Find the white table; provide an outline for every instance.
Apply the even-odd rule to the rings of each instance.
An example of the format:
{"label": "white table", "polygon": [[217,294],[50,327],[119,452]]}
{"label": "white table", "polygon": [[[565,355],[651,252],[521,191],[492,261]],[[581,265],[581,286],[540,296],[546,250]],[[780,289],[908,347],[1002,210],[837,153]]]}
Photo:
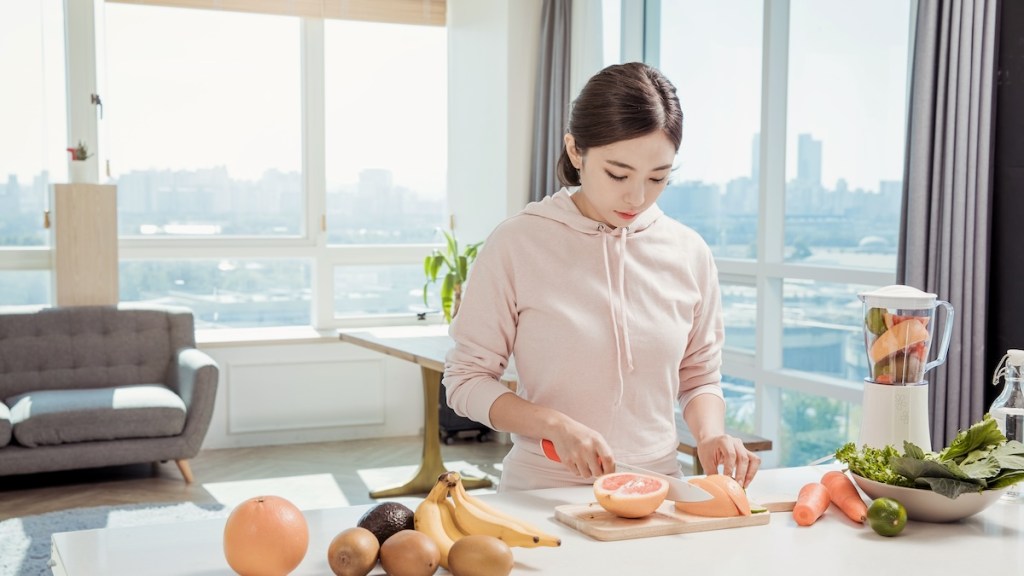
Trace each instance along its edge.
{"label": "white table", "polygon": [[[835,575],[920,575],[1024,574],[1024,504],[999,502],[980,514],[952,525],[910,522],[902,535],[890,539],[876,535],[869,527],[857,527],[833,507],[812,527],[797,527],[789,513],[775,513],[768,525],[650,538],[607,542],[593,541],[553,519],[554,506],[593,501],[589,486],[480,496],[497,506],[562,537],[561,548],[513,549],[517,565],[513,574],[546,575],[734,574]],[[223,519],[142,527],[92,530],[53,535],[54,576],[162,576],[231,576],[222,551]],[[368,505],[305,512],[310,528],[310,548],[294,575],[331,575],[325,555],[332,536],[355,524]],[[767,501],[780,495],[792,495],[806,482],[818,480],[831,466],[762,470],[748,490],[752,499]],[[379,565],[372,574],[384,574]]]}

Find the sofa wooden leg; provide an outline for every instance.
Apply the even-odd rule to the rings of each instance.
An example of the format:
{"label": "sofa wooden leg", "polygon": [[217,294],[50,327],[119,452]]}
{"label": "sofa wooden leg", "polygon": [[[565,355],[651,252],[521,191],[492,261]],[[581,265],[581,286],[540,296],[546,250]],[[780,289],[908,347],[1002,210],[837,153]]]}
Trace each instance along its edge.
{"label": "sofa wooden leg", "polygon": [[178,459],[176,463],[183,477],[187,484],[191,484],[194,480],[190,466],[189,462],[184,459]]}

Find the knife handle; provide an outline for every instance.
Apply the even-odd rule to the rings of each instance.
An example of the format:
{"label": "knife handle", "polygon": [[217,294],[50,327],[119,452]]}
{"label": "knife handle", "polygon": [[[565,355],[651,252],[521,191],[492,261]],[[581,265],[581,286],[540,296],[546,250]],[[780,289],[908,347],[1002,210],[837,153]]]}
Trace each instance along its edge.
{"label": "knife handle", "polygon": [[557,462],[561,462],[560,458],[557,453],[553,444],[553,442],[548,439],[542,439],[541,444],[543,452],[547,458],[553,461]]}

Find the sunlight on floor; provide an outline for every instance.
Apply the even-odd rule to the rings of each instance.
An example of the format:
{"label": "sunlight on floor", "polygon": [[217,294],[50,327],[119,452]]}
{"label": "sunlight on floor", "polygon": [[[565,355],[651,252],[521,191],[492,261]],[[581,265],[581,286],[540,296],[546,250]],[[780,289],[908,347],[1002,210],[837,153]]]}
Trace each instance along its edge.
{"label": "sunlight on floor", "polygon": [[270,494],[286,498],[299,508],[305,510],[345,506],[349,505],[349,501],[330,473],[298,476],[212,483],[204,483],[203,488],[207,491],[219,502],[229,507],[233,507],[248,498],[255,496]]}

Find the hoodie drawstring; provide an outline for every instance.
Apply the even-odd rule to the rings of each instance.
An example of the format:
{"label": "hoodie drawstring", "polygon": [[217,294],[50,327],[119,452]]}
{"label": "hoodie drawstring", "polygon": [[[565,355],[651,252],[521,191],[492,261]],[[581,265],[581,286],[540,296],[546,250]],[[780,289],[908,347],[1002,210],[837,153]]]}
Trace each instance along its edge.
{"label": "hoodie drawstring", "polygon": [[620,232],[620,242],[619,288],[620,304],[620,312],[622,316],[623,336],[627,363],[627,367],[631,373],[634,369],[628,326],[628,316],[626,307],[627,301],[624,290],[624,281],[626,270],[626,244],[628,228],[622,228]]}
{"label": "hoodie drawstring", "polygon": [[627,228],[620,228],[619,243],[620,258],[619,263],[618,286],[620,309],[622,317],[622,330],[620,335],[619,325],[614,308],[614,292],[612,288],[611,273],[609,259],[607,238],[602,235],[602,242],[608,297],[609,310],[616,344],[616,353],[619,382],[619,393],[615,405],[620,405],[624,392],[624,378],[622,362],[622,347],[625,347],[626,362],[629,372],[634,369],[631,347],[628,335],[628,323],[626,311],[626,299],[624,291]]}

